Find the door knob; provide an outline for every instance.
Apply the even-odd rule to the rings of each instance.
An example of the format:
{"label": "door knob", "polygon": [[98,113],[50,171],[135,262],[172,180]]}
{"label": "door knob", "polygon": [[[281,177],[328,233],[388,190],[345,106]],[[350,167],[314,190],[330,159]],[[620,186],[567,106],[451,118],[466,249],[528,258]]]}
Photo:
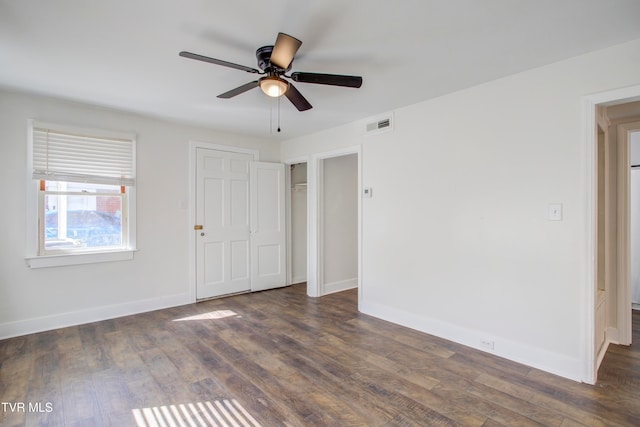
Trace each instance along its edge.
{"label": "door knob", "polygon": [[200,233],[201,236],[205,236],[205,233],[203,232]]}

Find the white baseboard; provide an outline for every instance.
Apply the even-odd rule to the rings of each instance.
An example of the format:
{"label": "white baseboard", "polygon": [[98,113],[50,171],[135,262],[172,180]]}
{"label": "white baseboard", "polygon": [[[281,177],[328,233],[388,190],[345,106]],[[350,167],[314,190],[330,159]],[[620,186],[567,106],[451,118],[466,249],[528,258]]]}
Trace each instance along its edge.
{"label": "white baseboard", "polygon": [[[364,300],[358,305],[361,312],[404,326],[439,337],[532,367],[557,375],[577,381],[583,381],[582,362],[578,359],[530,346],[524,343],[511,341],[498,336],[493,336],[480,331],[465,328],[435,319],[417,315],[376,303]],[[482,342],[492,342],[495,348],[491,349],[483,346]]]}
{"label": "white baseboard", "polygon": [[345,280],[336,282],[326,283],[322,285],[322,290],[321,295],[325,295],[338,292],[358,287],[358,278],[353,278]]}
{"label": "white baseboard", "polygon": [[306,282],[307,280],[306,276],[297,276],[292,278],[291,284],[296,284]]}
{"label": "white baseboard", "polygon": [[605,330],[605,336],[607,341],[612,344],[620,344],[620,337],[618,328],[614,327],[607,327]]}
{"label": "white baseboard", "polygon": [[605,339],[603,344],[598,352],[596,356],[596,373],[599,368],[602,362],[610,344],[619,344],[619,333],[617,328],[607,327],[605,330]]}
{"label": "white baseboard", "polygon": [[184,293],[124,303],[81,310],[42,317],[11,322],[0,324],[0,339],[9,338],[34,333],[104,320],[166,308],[188,304],[192,302],[189,293]]}

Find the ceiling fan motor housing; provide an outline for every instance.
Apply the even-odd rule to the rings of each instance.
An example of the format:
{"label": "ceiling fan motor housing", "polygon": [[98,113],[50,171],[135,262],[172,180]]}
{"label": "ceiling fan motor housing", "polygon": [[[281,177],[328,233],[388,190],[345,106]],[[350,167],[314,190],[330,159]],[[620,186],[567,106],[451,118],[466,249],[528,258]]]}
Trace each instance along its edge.
{"label": "ceiling fan motor housing", "polygon": [[258,67],[262,70],[266,72],[272,71],[276,74],[282,74],[290,70],[292,66],[293,60],[285,70],[279,68],[271,64],[270,60],[274,45],[269,45],[258,48],[256,51],[256,55]]}

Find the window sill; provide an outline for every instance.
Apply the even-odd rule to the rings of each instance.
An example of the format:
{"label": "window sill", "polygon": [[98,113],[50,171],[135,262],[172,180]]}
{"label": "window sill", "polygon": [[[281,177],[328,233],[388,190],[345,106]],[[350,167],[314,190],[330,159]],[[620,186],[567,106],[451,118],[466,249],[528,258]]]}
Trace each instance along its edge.
{"label": "window sill", "polygon": [[26,262],[29,268],[43,268],[63,266],[87,264],[95,263],[132,260],[135,249],[128,249],[124,250],[110,251],[100,252],[52,255],[32,257],[27,257]]}

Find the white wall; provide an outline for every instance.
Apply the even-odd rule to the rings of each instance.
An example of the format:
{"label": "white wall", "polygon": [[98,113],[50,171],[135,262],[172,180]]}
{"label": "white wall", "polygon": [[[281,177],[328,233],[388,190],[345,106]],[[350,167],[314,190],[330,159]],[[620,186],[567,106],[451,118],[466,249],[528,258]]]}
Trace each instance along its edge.
{"label": "white wall", "polygon": [[[362,144],[362,186],[373,188],[373,198],[362,201],[362,276],[360,309],[364,312],[482,349],[481,340],[495,343],[493,353],[575,379],[584,379],[582,324],[584,294],[592,285],[586,282],[587,219],[586,144],[583,136],[582,99],[587,95],[640,83],[640,40],[631,42],[491,82],[394,111],[395,131],[364,137],[366,120],[282,143],[283,158],[292,158]],[[563,203],[563,221],[549,221],[546,217],[549,203]]]}
{"label": "white wall", "polygon": [[[0,90],[0,190],[3,202],[1,214],[2,237],[0,241],[0,338],[75,323],[189,302],[189,285],[188,238],[190,230],[188,209],[179,209],[179,201],[188,202],[188,167],[189,139],[225,145],[234,145],[260,150],[261,161],[279,161],[279,144],[156,120],[132,114],[56,99]],[[27,149],[27,122],[29,118],[55,123],[136,133],[137,137],[137,250],[132,261],[37,269],[29,269],[24,260],[26,253],[26,225]]]}
{"label": "white wall", "polygon": [[358,286],[358,161],[357,154],[351,154],[324,159],[322,169],[323,182],[321,191],[322,195],[322,246],[322,294],[353,288]]}

